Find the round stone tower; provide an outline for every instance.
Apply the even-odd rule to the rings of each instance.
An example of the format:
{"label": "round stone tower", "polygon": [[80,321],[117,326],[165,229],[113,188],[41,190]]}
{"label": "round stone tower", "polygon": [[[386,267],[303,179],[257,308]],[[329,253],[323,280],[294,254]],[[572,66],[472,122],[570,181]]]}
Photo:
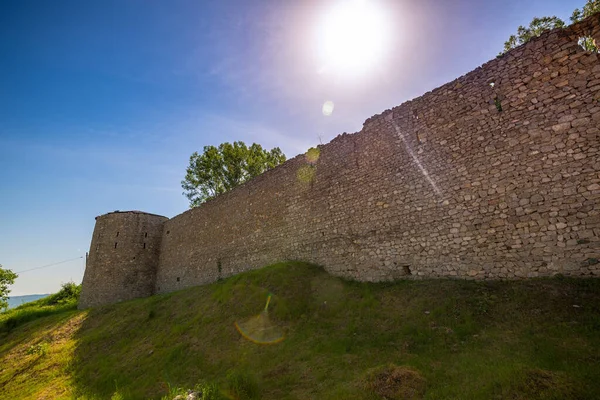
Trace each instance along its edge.
{"label": "round stone tower", "polygon": [[146,297],[153,294],[162,237],[163,223],[169,219],[163,216],[136,211],[116,211],[97,217],[85,270],[79,304],[79,308],[84,308],[113,303],[140,297]]}

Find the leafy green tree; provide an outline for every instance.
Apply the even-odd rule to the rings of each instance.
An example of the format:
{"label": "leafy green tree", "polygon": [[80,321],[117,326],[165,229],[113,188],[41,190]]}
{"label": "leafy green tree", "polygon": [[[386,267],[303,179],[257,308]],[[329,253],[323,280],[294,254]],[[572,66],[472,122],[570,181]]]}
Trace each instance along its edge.
{"label": "leafy green tree", "polygon": [[[534,37],[540,36],[545,31],[557,28],[561,28],[565,26],[565,22],[555,16],[551,17],[534,18],[531,22],[528,27],[520,26],[518,27],[516,35],[511,35],[504,45],[504,50],[499,54],[502,54],[529,41]],[[570,18],[572,23],[578,22],[600,11],[600,0],[588,0],[582,9],[576,8]],[[579,43],[585,50],[589,51],[598,52],[598,46],[591,37],[586,37],[580,39]]]}
{"label": "leafy green tree", "polygon": [[529,41],[534,37],[540,36],[545,31],[557,28],[561,28],[565,26],[565,22],[556,16],[551,17],[533,18],[528,27],[520,26],[518,27],[516,35],[511,35],[504,45],[504,50],[500,53],[502,54]]}
{"label": "leafy green tree", "polygon": [[8,306],[8,295],[10,292],[8,286],[13,284],[18,275],[12,271],[8,269],[3,269],[1,264],[0,267],[0,310],[5,310]]}
{"label": "leafy green tree", "polygon": [[244,142],[239,141],[232,144],[228,142],[221,144],[217,147],[213,146],[205,146],[202,154],[195,152],[191,155],[189,165],[186,170],[186,174],[181,183],[184,190],[184,195],[189,199],[191,208],[198,206],[204,202],[221,194],[285,162],[286,158],[282,151],[277,147],[269,151],[263,149],[261,145],[254,143],[248,148]]}
{"label": "leafy green tree", "polygon": [[574,10],[572,15],[570,19],[573,23],[581,21],[581,20],[590,16],[597,12],[600,12],[600,0],[588,0],[581,10],[578,8]]}
{"label": "leafy green tree", "polygon": [[[578,8],[574,10],[570,20],[574,23],[578,22],[600,11],[600,0],[588,0],[584,6],[581,10]],[[587,51],[594,52],[599,52],[598,44],[590,37],[584,37],[579,40],[579,44]]]}

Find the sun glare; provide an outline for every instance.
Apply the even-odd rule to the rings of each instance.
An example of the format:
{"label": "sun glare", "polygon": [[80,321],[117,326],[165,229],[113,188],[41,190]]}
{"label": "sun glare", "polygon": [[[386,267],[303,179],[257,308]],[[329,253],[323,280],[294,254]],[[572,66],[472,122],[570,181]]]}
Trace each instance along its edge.
{"label": "sun glare", "polygon": [[323,115],[328,116],[330,116],[332,113],[334,109],[334,103],[331,101],[327,101],[323,104],[322,109],[322,111]]}
{"label": "sun glare", "polygon": [[354,76],[369,72],[381,60],[388,43],[390,35],[388,22],[383,11],[374,1],[364,0],[341,0],[325,13],[320,22],[317,33],[320,59],[322,72],[333,73],[337,75]]}

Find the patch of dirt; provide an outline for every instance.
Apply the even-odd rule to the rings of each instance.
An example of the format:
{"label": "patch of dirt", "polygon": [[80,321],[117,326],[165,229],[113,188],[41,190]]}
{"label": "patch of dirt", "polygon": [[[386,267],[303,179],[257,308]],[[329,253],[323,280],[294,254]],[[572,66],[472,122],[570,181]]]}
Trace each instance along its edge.
{"label": "patch of dirt", "polygon": [[368,370],[362,384],[364,389],[377,395],[384,399],[388,400],[421,399],[425,393],[426,381],[417,370],[403,366],[397,366],[393,364],[389,364]]}
{"label": "patch of dirt", "polygon": [[81,326],[87,315],[83,313],[81,313],[74,316],[68,320],[55,327],[48,335],[48,340],[55,344],[61,344],[73,338],[73,337],[81,327]]}
{"label": "patch of dirt", "polygon": [[552,399],[560,400],[567,399],[574,399],[578,398],[575,387],[562,373],[538,369],[533,369],[525,372],[520,383],[515,386],[511,391],[509,398],[515,400]]}

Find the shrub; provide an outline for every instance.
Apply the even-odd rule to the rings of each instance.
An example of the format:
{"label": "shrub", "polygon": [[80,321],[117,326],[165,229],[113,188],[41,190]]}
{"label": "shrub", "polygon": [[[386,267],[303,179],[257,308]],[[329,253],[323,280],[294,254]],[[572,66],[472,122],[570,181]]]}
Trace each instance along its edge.
{"label": "shrub", "polygon": [[81,290],[81,285],[78,285],[73,282],[62,283],[60,291],[56,293],[51,295],[47,299],[49,305],[60,305],[72,303],[76,304],[79,298]]}

